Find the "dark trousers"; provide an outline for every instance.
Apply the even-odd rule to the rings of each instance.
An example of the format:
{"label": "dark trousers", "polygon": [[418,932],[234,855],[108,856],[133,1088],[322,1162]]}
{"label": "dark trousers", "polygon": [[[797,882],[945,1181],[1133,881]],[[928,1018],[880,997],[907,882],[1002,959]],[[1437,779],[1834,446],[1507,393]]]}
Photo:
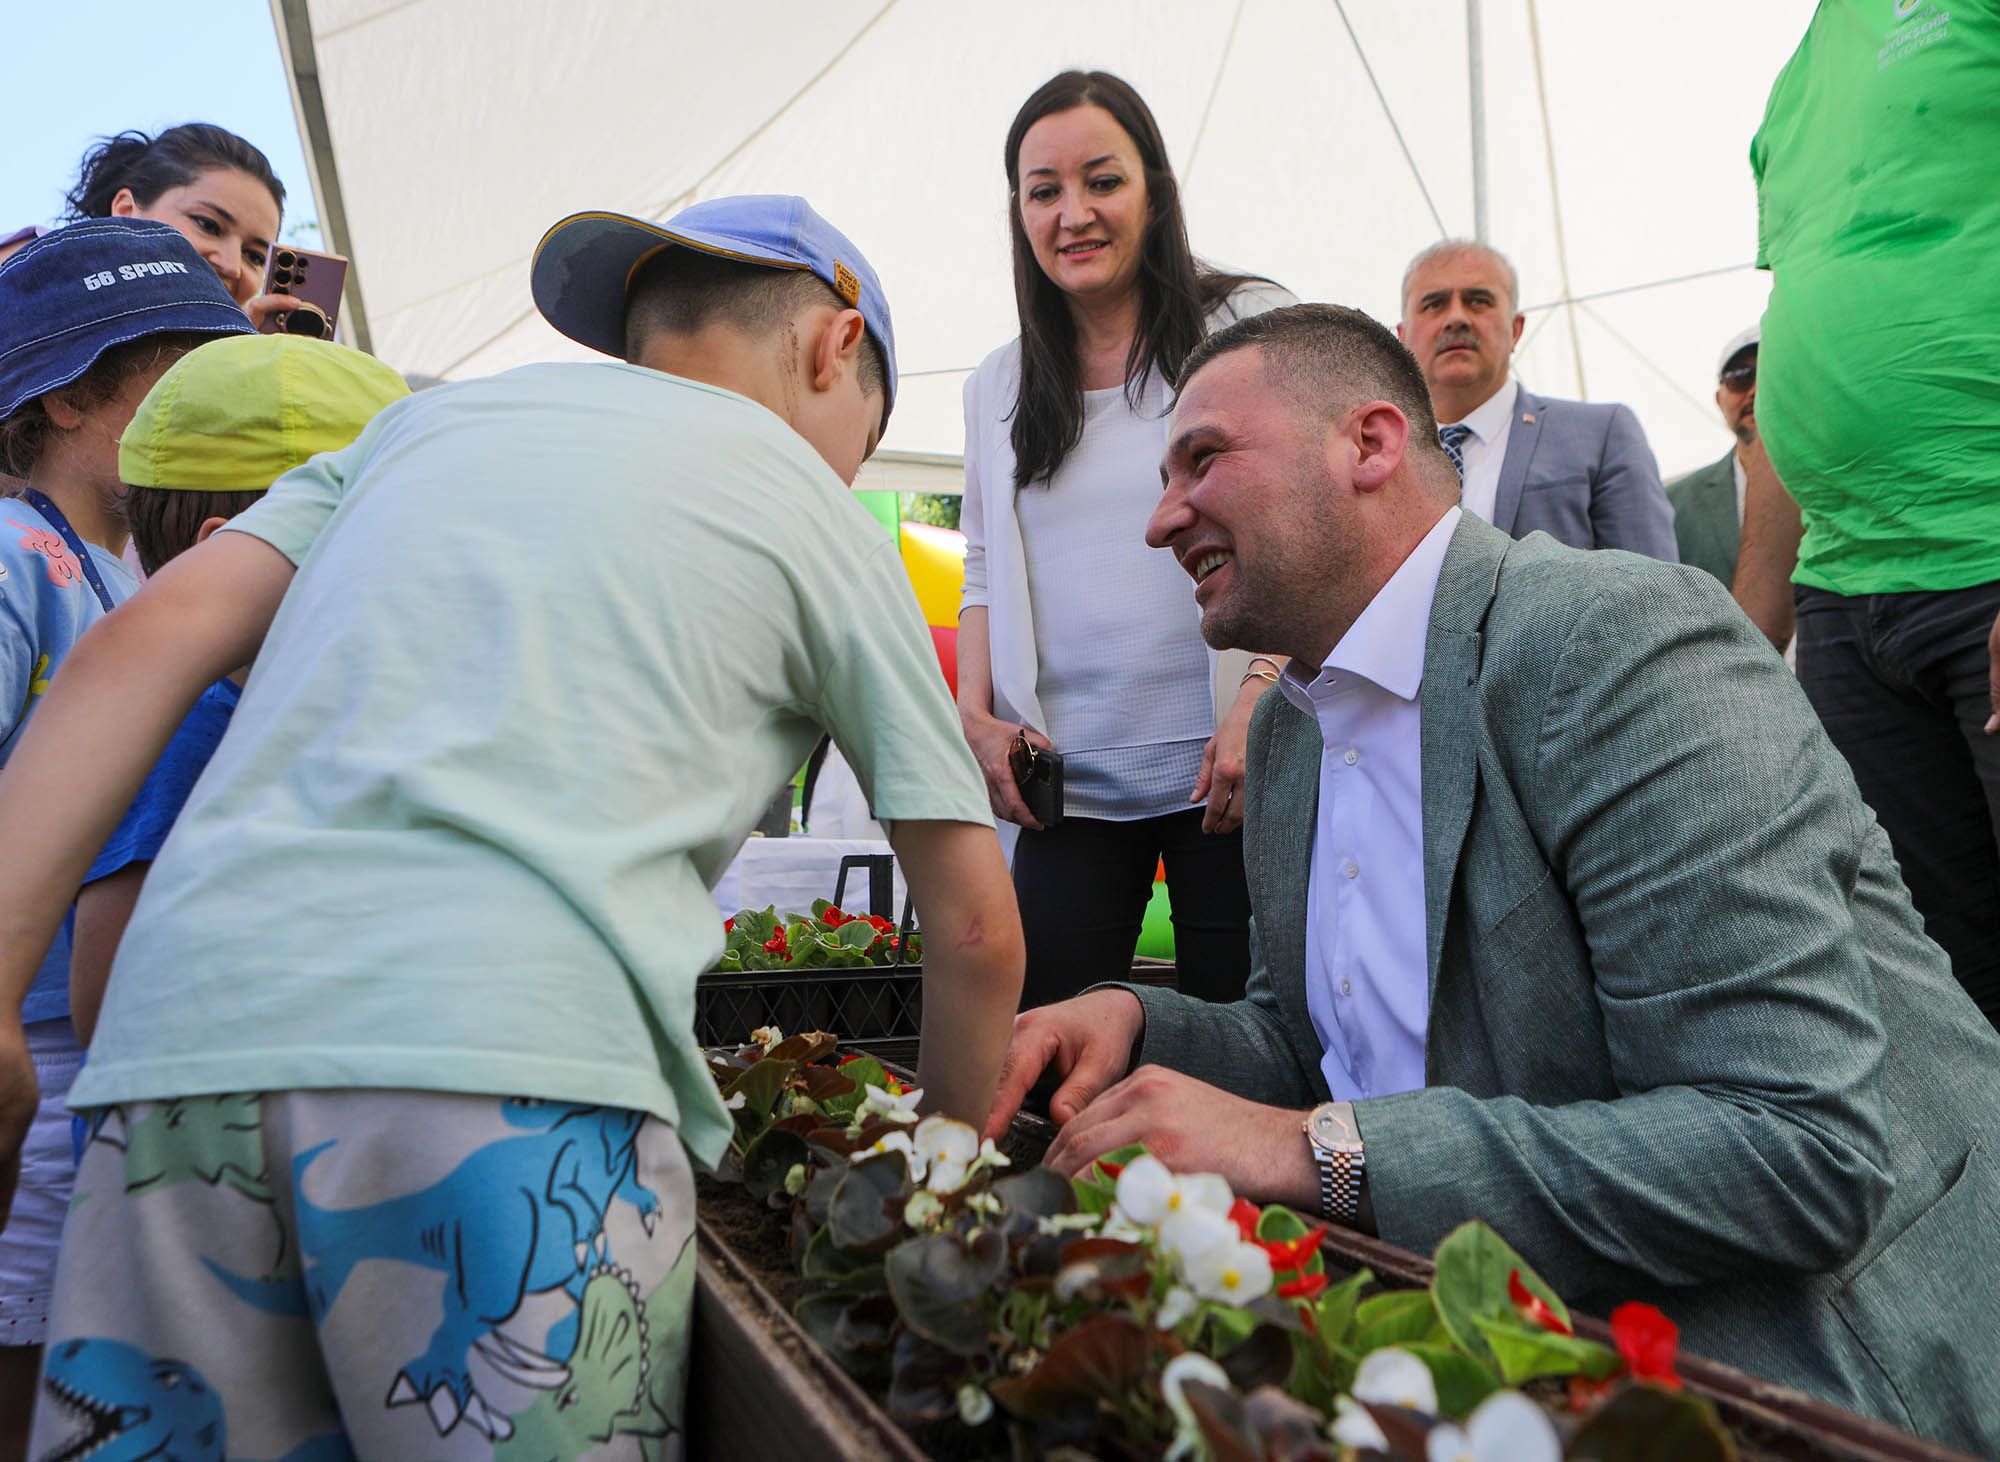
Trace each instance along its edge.
{"label": "dark trousers", "polygon": [[1024,928],[1027,966],[1022,1008],[1068,999],[1090,985],[1127,977],[1158,865],[1164,859],[1173,919],[1179,989],[1204,999],[1228,1002],[1242,997],[1248,972],[1248,925],[1250,910],[1240,832],[1216,836],[1201,831],[1201,807],[1149,819],[1117,821],[1070,817],[1047,831],[1022,830],[1014,857],[1013,874]]}
{"label": "dark trousers", "polygon": [[1803,586],[1796,588],[1798,677],[1835,746],[1845,755],[1861,792],[1891,839],[1905,881],[1928,932],[1949,954],[1955,975],[1990,1021],[2000,1026],[2000,736],[1988,737],[1982,728],[1990,713],[1988,637],[2000,612],[2000,581],[1961,590],[1845,596]]}

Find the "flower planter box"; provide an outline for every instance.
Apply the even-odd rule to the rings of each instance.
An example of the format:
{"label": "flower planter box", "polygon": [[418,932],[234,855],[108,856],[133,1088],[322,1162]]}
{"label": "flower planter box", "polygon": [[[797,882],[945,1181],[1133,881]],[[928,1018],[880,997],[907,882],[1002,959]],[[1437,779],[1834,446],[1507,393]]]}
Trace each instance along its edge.
{"label": "flower planter box", "polygon": [[[813,1342],[791,1316],[789,1305],[805,1289],[785,1257],[783,1227],[776,1214],[761,1211],[742,1189],[703,1180],[698,1238],[698,1282],[688,1413],[690,1457],[732,1457],[770,1454],[910,1462],[932,1456],[977,1457],[960,1446],[935,1454],[923,1446],[936,1438],[908,1433]],[[1685,1352],[1678,1369],[1689,1390],[1712,1400],[1746,1462],[1968,1462],[1964,1455]],[[1353,1231],[1333,1229],[1321,1251],[1337,1279],[1367,1267],[1385,1288],[1427,1287],[1434,1271],[1430,1261]],[[1005,1148],[1021,1163],[1035,1162],[1055,1133],[1048,1121],[1018,1117]],[[1578,1315],[1577,1334],[1609,1344],[1609,1326]]]}

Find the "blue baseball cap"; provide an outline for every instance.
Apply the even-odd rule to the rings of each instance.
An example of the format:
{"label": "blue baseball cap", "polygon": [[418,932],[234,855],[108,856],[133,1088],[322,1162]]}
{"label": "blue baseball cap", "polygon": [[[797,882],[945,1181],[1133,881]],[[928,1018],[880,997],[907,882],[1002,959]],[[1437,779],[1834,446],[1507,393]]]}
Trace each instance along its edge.
{"label": "blue baseball cap", "polygon": [[676,245],[753,264],[813,272],[850,306],[858,309],[883,355],[886,372],[885,425],[896,395],[897,373],[893,329],[888,305],[874,271],[852,242],[815,212],[803,198],[789,195],[744,195],[719,198],[693,205],[662,224],[606,212],[578,213],[556,223],[537,245],[531,272],[532,295],[540,312],[559,332],[599,352],[623,358],[627,290],[640,268],[662,250]]}
{"label": "blue baseball cap", "polygon": [[165,223],[131,218],[89,219],[52,231],[25,245],[0,266],[0,420],[10,416],[29,400],[78,380],[112,347],[161,333],[248,334],[253,327],[211,267],[180,232]]}

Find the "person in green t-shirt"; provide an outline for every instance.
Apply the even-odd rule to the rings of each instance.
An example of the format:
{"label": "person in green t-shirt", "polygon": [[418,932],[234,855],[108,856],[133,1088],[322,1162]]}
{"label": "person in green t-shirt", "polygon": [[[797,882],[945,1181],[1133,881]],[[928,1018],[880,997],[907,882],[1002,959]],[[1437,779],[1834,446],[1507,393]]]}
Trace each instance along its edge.
{"label": "person in green t-shirt", "polygon": [[2000,9],[1932,0],[1823,0],[1796,52],[1777,80],[1751,151],[1760,197],[1760,263],[1774,274],[1760,348],[1757,415],[1771,473],[1750,471],[1736,597],[1779,645],[1796,629],[1798,677],[1887,833],[1928,933],[1950,953],[1955,974],[1989,1018],[2000,1025],[2000,619],[2000,190],[1992,182],[2000,132]]}
{"label": "person in green t-shirt", "polygon": [[[216,676],[256,657],[239,710],[148,876],[115,961],[76,1106],[91,1119],[49,1332],[64,1391],[121,1416],[155,1361],[195,1374],[176,1417],[225,1424],[232,1456],[347,1446],[358,1456],[550,1455],[651,1455],[679,1426],[692,1283],[692,1167],[718,1163],[734,1130],[691,1029],[696,979],[722,949],[710,893],[779,781],[830,731],[889,829],[927,938],[921,1075],[933,1106],[978,1122],[992,1098],[1023,976],[1020,924],[987,803],[896,547],[847,489],[884,429],[897,384],[890,314],[867,261],[799,198],[712,199],[662,224],[584,213],[551,229],[535,256],[534,298],[553,325],[618,361],[540,365],[428,390],[388,407],[348,448],[316,456],[155,579],[74,656],[0,785],[0,1013],[12,1010],[59,910],[175,726]],[[0,1021],[0,1095],[17,1069],[18,1028]],[[37,1416],[36,1451],[61,1446],[64,1407]],[[642,1336],[622,1365],[590,1348],[606,1335]]]}

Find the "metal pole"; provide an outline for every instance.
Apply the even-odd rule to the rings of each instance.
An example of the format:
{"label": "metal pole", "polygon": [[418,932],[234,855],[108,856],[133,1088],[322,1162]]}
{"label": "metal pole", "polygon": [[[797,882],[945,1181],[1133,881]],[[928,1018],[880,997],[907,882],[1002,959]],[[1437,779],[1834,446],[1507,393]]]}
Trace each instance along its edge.
{"label": "metal pole", "polygon": [[1480,20],[1480,0],[1466,0],[1466,35],[1467,39],[1474,236],[1481,243],[1488,242],[1487,162],[1485,130],[1483,68],[1483,43]]}

